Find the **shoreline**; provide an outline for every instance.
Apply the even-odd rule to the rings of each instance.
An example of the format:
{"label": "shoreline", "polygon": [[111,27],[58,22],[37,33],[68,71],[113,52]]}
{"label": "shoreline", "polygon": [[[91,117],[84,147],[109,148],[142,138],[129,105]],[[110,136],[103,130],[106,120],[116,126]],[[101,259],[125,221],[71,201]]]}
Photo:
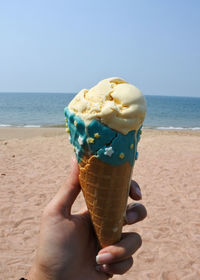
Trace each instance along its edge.
{"label": "shoreline", "polygon": [[[11,139],[23,139],[37,137],[51,137],[63,135],[66,135],[65,127],[0,127],[0,141],[3,141]],[[147,128],[143,128],[142,132],[146,135],[169,135],[190,136],[200,136],[200,130],[192,130],[182,129],[184,130],[176,129],[178,130],[172,129],[159,129]]]}
{"label": "shoreline", "polygon": [[[3,128],[65,128],[66,126],[66,124],[64,123],[62,124],[57,124],[35,125],[16,125],[4,124],[0,124],[0,129]],[[155,126],[143,125],[143,129],[163,130],[187,130],[196,131],[200,131],[200,127],[199,126],[191,127],[172,126]]]}

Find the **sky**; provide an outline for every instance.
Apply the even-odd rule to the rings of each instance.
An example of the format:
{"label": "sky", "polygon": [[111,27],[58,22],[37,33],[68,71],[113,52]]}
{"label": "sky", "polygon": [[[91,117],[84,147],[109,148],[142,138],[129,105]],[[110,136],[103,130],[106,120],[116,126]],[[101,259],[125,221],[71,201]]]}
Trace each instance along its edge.
{"label": "sky", "polygon": [[144,94],[184,96],[200,96],[200,0],[192,0],[103,0],[28,0],[0,0],[0,92],[77,92],[83,88],[90,88],[102,79],[110,77],[121,77],[141,89]]}

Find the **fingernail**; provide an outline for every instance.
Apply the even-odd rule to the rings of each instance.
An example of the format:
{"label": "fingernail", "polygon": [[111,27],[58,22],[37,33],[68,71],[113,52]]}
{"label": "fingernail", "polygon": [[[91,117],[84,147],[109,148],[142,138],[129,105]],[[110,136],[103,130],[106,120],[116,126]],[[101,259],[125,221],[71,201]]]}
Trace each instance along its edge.
{"label": "fingernail", "polygon": [[142,196],[141,191],[139,187],[136,187],[135,190],[136,194],[140,197],[142,198]]}
{"label": "fingernail", "polygon": [[99,264],[104,264],[110,262],[113,258],[112,254],[110,253],[102,253],[104,254],[100,254],[96,256],[96,263]]}
{"label": "fingernail", "polygon": [[132,211],[134,210],[129,210],[128,212],[127,210],[126,216],[126,220],[128,224],[131,224],[137,221],[138,219],[139,218],[137,213],[135,212]]}

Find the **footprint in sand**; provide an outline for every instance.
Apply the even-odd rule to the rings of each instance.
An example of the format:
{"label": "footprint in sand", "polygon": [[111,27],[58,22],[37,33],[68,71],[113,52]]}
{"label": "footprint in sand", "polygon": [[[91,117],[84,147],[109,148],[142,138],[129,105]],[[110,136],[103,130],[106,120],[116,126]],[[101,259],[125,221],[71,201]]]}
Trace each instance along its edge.
{"label": "footprint in sand", "polygon": [[29,220],[33,220],[35,218],[33,217],[26,217],[28,218],[20,219],[20,220],[15,222],[13,226],[15,228],[19,226],[19,225],[25,221]]}

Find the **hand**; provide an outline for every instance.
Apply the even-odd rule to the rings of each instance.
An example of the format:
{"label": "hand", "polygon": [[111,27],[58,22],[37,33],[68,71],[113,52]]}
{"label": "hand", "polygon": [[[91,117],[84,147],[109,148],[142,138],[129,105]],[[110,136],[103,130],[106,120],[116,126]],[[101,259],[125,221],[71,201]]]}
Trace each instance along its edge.
{"label": "hand", "polygon": [[[35,260],[28,276],[28,280],[64,280],[68,279],[75,280],[84,280],[88,279],[99,280],[109,279],[114,274],[123,274],[132,266],[133,262],[132,255],[141,245],[141,237],[136,233],[123,233],[120,241],[114,245],[101,249],[98,253],[98,247],[96,238],[92,226],[88,210],[74,215],[71,214],[71,208],[80,191],[80,187],[78,177],[79,171],[77,163],[73,162],[72,172],[66,185],[61,188],[45,209],[42,220],[40,232],[40,238]],[[146,218],[146,210],[143,205],[137,203],[128,205],[126,216],[126,224],[132,224]],[[130,197],[136,200],[141,199],[140,189],[136,181],[131,181]]]}

